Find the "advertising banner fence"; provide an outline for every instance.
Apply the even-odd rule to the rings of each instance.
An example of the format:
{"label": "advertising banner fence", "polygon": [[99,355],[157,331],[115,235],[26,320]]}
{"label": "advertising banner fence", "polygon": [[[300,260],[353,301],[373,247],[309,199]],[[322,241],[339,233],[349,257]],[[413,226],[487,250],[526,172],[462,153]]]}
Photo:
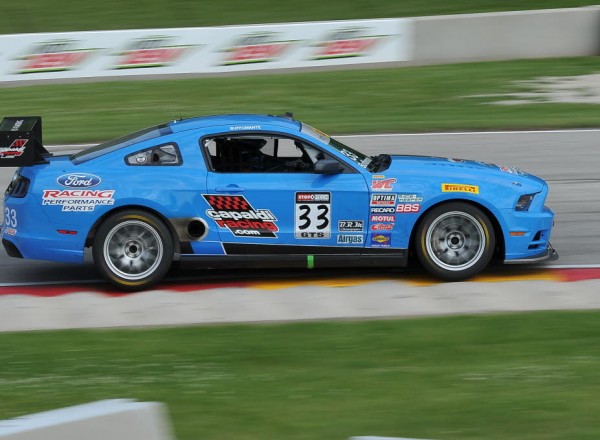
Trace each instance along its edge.
{"label": "advertising banner fence", "polygon": [[0,35],[0,81],[63,80],[85,78],[123,77],[143,75],[194,74],[213,74],[246,71],[290,69],[407,61],[412,58],[412,19],[378,19],[374,20],[362,20],[200,28],[187,28]]}

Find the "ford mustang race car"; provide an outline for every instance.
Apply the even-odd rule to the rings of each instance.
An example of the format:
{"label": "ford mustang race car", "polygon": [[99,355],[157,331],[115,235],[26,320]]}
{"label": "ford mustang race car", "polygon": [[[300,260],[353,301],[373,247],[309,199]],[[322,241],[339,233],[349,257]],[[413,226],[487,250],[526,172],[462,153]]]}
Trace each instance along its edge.
{"label": "ford mustang race car", "polygon": [[175,261],[188,262],[204,269],[246,267],[403,267],[413,254],[431,274],[449,281],[464,280],[482,271],[494,257],[509,263],[535,262],[558,257],[549,242],[554,214],[544,204],[549,190],[545,181],[516,169],[460,159],[383,154],[368,156],[297,120],[289,113],[283,116],[255,115],[225,115],[176,120],[126,135],[71,155],[50,155],[42,145],[41,117],[6,117],[0,125],[0,165],[19,167],[5,193],[1,242],[11,257],[82,263],[88,246],[98,269],[111,283],[125,290],[143,289],[161,280]]}

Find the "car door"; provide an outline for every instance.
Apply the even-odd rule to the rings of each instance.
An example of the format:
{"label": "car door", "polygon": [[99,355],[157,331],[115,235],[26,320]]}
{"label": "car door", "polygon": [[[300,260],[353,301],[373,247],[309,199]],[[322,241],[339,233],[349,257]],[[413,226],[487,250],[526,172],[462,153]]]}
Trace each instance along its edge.
{"label": "car door", "polygon": [[[205,203],[206,215],[218,229],[225,251],[229,254],[269,254],[292,253],[297,254],[360,253],[366,240],[369,205],[369,190],[366,180],[360,172],[335,158],[325,150],[298,138],[278,133],[241,133],[234,136],[209,136],[202,141],[209,164],[207,183],[207,193],[202,195]],[[329,174],[317,171],[315,164],[325,158],[331,170],[338,164],[336,172]]]}

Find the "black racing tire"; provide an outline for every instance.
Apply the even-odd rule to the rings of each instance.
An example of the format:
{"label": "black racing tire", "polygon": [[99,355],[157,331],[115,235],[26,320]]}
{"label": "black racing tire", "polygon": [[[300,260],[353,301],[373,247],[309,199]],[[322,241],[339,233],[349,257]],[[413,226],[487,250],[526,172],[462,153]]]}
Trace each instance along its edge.
{"label": "black racing tire", "polygon": [[100,225],[93,240],[92,251],[94,261],[101,274],[112,284],[123,290],[133,291],[145,289],[159,282],[170,269],[174,253],[173,241],[170,232],[163,222],[155,215],[142,210],[132,209],[115,213],[109,217]]}
{"label": "black racing tire", "polygon": [[415,247],[419,260],[426,270],[438,278],[449,281],[460,281],[473,277],[485,269],[493,256],[495,247],[495,237],[493,225],[488,217],[483,211],[472,205],[462,202],[450,202],[435,207],[426,213],[419,223],[416,234]]}

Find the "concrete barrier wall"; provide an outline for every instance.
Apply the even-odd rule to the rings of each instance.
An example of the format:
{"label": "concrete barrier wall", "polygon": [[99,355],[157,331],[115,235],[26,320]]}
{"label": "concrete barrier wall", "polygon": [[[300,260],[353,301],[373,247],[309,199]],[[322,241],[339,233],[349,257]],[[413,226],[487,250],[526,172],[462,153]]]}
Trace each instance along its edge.
{"label": "concrete barrier wall", "polygon": [[503,13],[470,14],[446,16],[422,17],[415,19],[414,28],[414,64],[425,64],[448,63],[529,58],[587,56],[600,54],[600,6],[579,8],[507,12]]}
{"label": "concrete barrier wall", "polygon": [[8,420],[0,421],[0,439],[5,440],[139,440],[173,440],[173,436],[164,405],[156,402],[138,402],[126,399],[114,399],[101,401],[43,412]]}

